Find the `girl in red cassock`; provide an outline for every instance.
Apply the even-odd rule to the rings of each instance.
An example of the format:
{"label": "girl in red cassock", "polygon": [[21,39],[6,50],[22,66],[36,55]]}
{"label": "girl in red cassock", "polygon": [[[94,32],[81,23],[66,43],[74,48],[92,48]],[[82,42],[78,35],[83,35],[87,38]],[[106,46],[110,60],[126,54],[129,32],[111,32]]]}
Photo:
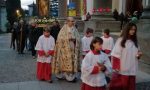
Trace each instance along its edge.
{"label": "girl in red cassock", "polygon": [[112,75],[112,79],[110,83],[110,87],[109,90],[135,90],[135,81],[136,75],[138,64],[138,59],[141,57],[142,53],[140,52],[138,42],[136,32],[137,34],[137,27],[136,25],[132,23],[128,23],[123,30],[121,37],[119,38],[118,39],[113,49],[111,54],[112,58],[112,62],[113,70],[116,72]]}
{"label": "girl in red cassock", "polygon": [[105,75],[106,73],[110,73],[112,70],[111,64],[109,59],[107,55],[100,50],[101,46],[102,48],[103,40],[101,38],[97,37],[95,37],[92,41],[90,46],[91,50],[88,52],[82,62],[81,69],[81,77],[82,81],[81,90],[106,90],[106,86],[107,84]]}

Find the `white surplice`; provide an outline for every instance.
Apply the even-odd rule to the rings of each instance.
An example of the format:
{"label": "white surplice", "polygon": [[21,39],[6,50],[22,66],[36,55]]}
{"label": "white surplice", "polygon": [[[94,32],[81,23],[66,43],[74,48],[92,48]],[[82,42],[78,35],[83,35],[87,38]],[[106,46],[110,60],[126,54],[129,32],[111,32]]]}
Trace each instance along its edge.
{"label": "white surplice", "polygon": [[[44,35],[40,36],[36,45],[35,50],[40,50],[38,51],[43,50],[46,52],[48,52],[50,50],[54,50],[55,45],[55,41],[53,37],[52,36],[46,37]],[[43,56],[40,56],[38,55],[37,61],[43,63],[51,63],[52,56],[47,57]]]}
{"label": "white surplice", "polygon": [[[107,72],[107,74],[112,72],[112,67],[110,61],[108,57],[105,53],[101,52],[101,54],[97,55],[95,55],[91,50],[85,57],[82,62],[81,69],[81,73],[82,71],[81,76],[82,82],[93,87],[99,87],[103,86],[107,84],[105,75]],[[94,68],[94,66],[97,66],[97,63],[103,63],[105,66],[106,67],[106,71],[104,72],[102,72],[102,71],[97,74],[92,74],[92,72]]]}
{"label": "white surplice", "polygon": [[120,59],[120,71],[119,73],[123,75],[136,75],[138,65],[138,61],[137,56],[136,58],[138,52],[138,48],[134,45],[133,41],[129,40],[127,40],[125,44],[125,48],[121,47],[121,44],[122,38],[119,38],[116,42],[116,43],[112,51],[111,55]]}
{"label": "white surplice", "polygon": [[111,51],[113,49],[114,45],[114,41],[112,37],[105,38],[104,36],[100,37],[103,39],[103,43],[102,48],[104,50],[110,50]]}
{"label": "white surplice", "polygon": [[92,39],[93,41],[93,36],[89,37],[84,36],[81,40],[82,44],[82,55],[86,55],[86,51],[90,51],[90,46]]}

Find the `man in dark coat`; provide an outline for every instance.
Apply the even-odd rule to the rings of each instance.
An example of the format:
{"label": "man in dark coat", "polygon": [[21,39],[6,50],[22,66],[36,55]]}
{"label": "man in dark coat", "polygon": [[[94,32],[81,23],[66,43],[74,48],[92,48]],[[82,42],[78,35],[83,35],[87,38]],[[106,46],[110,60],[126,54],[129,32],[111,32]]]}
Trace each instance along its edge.
{"label": "man in dark coat", "polygon": [[43,34],[43,29],[38,27],[37,26],[35,23],[32,23],[30,27],[29,36],[29,40],[30,42],[32,55],[32,56],[34,60],[36,56],[36,52],[35,47],[39,37]]}
{"label": "man in dark coat", "polygon": [[9,46],[14,48],[12,49],[16,49],[16,46],[18,42],[17,35],[18,37],[19,28],[18,27],[18,23],[16,22],[14,22],[12,29],[11,44],[11,46]]}
{"label": "man in dark coat", "polygon": [[18,53],[20,54],[24,54],[25,43],[26,41],[27,34],[27,30],[28,28],[23,20],[20,20],[19,27],[19,33],[18,37],[17,37],[19,42],[18,45]]}
{"label": "man in dark coat", "polygon": [[51,34],[54,38],[56,43],[57,37],[58,35],[60,30],[60,26],[58,21],[54,21],[53,24],[53,26],[51,28]]}

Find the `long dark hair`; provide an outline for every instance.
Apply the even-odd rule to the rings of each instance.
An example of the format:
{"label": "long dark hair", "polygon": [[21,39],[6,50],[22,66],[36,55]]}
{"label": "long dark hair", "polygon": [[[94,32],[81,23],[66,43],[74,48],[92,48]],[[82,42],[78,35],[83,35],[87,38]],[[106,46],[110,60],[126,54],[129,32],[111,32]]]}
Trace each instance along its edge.
{"label": "long dark hair", "polygon": [[[127,23],[123,30],[121,36],[122,37],[121,46],[125,48],[125,44],[128,39],[132,40],[137,48],[138,48],[138,43],[137,36],[136,32],[137,34],[137,28],[136,24],[132,23],[128,23],[128,25]],[[129,32],[130,30],[134,25],[136,27],[135,34],[133,36],[129,36]]]}
{"label": "long dark hair", "polygon": [[87,28],[86,33],[86,34],[93,33],[95,31],[91,28]]}
{"label": "long dark hair", "polygon": [[95,37],[92,41],[90,45],[90,49],[93,50],[94,50],[94,48],[93,44],[97,43],[98,42],[101,44],[103,44],[103,40],[99,37]]}

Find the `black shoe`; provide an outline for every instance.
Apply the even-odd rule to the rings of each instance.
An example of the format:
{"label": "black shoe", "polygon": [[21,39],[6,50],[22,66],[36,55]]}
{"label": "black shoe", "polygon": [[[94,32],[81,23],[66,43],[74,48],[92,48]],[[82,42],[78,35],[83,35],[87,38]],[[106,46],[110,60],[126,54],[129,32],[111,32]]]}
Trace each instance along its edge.
{"label": "black shoe", "polygon": [[76,78],[71,82],[76,83],[77,82],[77,78]]}
{"label": "black shoe", "polygon": [[61,78],[55,77],[59,80],[65,80],[65,78]]}
{"label": "black shoe", "polygon": [[24,54],[24,52],[21,52],[21,54]]}
{"label": "black shoe", "polygon": [[18,52],[18,54],[21,54],[21,52]]}
{"label": "black shoe", "polygon": [[49,80],[48,83],[53,83],[53,81],[51,80]]}
{"label": "black shoe", "polygon": [[39,81],[46,81],[44,79],[40,79]]}

